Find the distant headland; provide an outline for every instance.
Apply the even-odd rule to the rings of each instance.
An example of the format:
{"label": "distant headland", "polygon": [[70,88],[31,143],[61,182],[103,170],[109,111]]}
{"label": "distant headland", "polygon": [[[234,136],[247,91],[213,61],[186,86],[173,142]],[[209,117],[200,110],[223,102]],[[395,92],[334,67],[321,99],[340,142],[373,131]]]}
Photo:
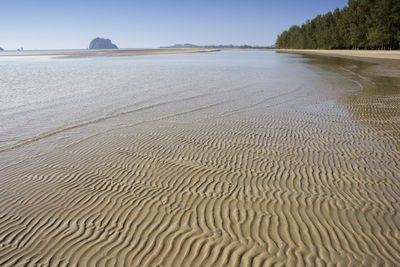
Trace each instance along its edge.
{"label": "distant headland", "polygon": [[274,49],[275,47],[274,45],[270,46],[260,46],[240,45],[231,45],[233,44],[227,45],[198,45],[187,43],[183,44],[177,44],[170,46],[163,46],[159,48],[201,48],[220,49],[235,49],[239,48],[250,49],[254,48],[259,49]]}
{"label": "distant headland", "polygon": [[110,39],[106,39],[98,37],[97,37],[90,42],[89,49],[118,49],[118,47],[114,44],[112,43]]}
{"label": "distant headland", "polygon": [[4,51],[4,49],[0,47],[0,51]]}

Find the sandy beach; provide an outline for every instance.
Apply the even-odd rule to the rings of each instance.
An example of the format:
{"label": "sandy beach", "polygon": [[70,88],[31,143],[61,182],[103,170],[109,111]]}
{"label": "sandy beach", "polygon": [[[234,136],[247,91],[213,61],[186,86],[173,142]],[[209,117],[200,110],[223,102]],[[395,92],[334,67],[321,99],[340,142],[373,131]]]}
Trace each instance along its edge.
{"label": "sandy beach", "polygon": [[[296,56],[262,51],[235,51],[182,57],[146,61],[146,56],[132,62],[126,57],[103,62],[108,79],[95,83],[96,89],[111,81],[124,92],[146,77],[151,77],[141,85],[153,84],[142,104],[131,95],[126,110],[118,110],[114,101],[111,110],[101,117],[32,137],[32,141],[0,152],[0,202],[0,266],[294,266],[397,266],[400,262],[400,102],[398,79],[381,76],[371,70],[372,64],[340,58],[332,61],[323,57]],[[101,76],[103,69],[92,71],[91,67],[100,61],[88,61],[88,71],[82,67],[85,81]],[[148,54],[161,53],[203,52],[204,50],[179,50],[140,51]],[[65,62],[46,63],[45,70],[63,68]],[[368,57],[390,57],[386,53],[368,52]],[[357,52],[344,52],[340,56],[365,55]],[[84,63],[76,61],[67,71],[78,68]],[[77,84],[73,80],[62,84]]]}
{"label": "sandy beach", "polygon": [[371,74],[395,77],[400,77],[400,51],[398,50],[384,51],[386,50],[327,50],[297,49],[274,49],[273,51],[280,53],[290,53],[308,55],[317,55],[335,57],[352,59],[360,61],[365,62],[373,63],[375,65],[370,67],[369,72]]}
{"label": "sandy beach", "polygon": [[171,48],[156,48],[152,49],[121,49],[91,50],[69,51],[52,51],[44,52],[38,51],[34,53],[26,52],[19,52],[0,54],[0,57],[11,57],[16,56],[20,57],[33,56],[57,56],[69,58],[74,57],[84,57],[107,56],[109,57],[126,56],[155,55],[162,54],[192,53],[211,52],[216,52],[221,50],[216,49],[196,48],[181,48],[177,49]]}
{"label": "sandy beach", "polygon": [[325,50],[319,49],[321,50],[303,49],[274,49],[274,51],[281,52],[285,52],[305,54],[316,54],[321,55],[340,56],[345,57],[368,58],[391,59],[400,59],[400,51],[396,50],[390,50],[392,51],[384,50]]}

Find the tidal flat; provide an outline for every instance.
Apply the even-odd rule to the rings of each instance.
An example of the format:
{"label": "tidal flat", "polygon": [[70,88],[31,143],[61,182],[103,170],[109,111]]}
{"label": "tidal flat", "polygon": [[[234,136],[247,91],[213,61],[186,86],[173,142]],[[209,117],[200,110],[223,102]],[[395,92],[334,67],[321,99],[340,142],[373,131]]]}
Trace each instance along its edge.
{"label": "tidal flat", "polygon": [[0,56],[0,266],[28,265],[73,266],[266,266],[277,265],[300,266],[395,266],[400,264],[400,77],[373,71],[380,65],[350,59],[311,55],[297,55],[267,51],[222,51],[214,53],[198,53],[147,55],[139,57],[61,57],[54,55],[27,57]]}

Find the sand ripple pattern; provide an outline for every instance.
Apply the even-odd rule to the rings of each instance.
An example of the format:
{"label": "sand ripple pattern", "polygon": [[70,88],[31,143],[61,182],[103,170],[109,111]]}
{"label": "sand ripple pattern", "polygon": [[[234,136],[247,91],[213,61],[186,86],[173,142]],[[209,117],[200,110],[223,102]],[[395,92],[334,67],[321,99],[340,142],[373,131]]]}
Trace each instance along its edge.
{"label": "sand ripple pattern", "polygon": [[[193,111],[116,129],[84,140],[68,147],[2,170],[0,182],[0,266],[289,266],[398,266],[400,262],[400,154],[390,134],[381,135],[378,127],[369,127],[384,121],[390,115],[390,124],[400,126],[399,99],[373,96],[379,104],[368,107],[373,115],[362,117],[366,124],[355,120],[352,109],[362,109],[368,98],[347,98],[344,104],[324,100],[317,95],[305,98],[289,93],[274,98],[256,101],[247,105],[224,110],[212,103],[204,109],[197,107]],[[199,116],[199,112],[207,112],[207,116]]]}

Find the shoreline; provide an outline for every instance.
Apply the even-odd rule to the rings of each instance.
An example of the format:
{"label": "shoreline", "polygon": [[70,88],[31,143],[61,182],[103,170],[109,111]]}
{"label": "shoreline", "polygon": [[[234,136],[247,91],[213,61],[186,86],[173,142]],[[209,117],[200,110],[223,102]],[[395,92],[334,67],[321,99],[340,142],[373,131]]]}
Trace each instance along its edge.
{"label": "shoreline", "polygon": [[273,49],[273,51],[280,52],[296,53],[303,54],[311,54],[326,55],[340,57],[345,57],[366,58],[390,59],[400,60],[400,50],[390,50],[392,51],[386,50],[328,50],[306,49]]}
{"label": "shoreline", "polygon": [[190,53],[213,52],[217,52],[222,50],[218,49],[194,48],[196,49],[188,48],[175,49],[163,48],[157,48],[155,49],[110,49],[94,50],[72,51],[46,52],[40,53],[32,53],[6,54],[0,54],[0,58],[3,57],[10,57],[33,56],[60,56],[64,57],[89,56],[133,56],[148,55],[167,54]]}
{"label": "shoreline", "polygon": [[377,50],[323,50],[301,49],[273,49],[272,51],[279,53],[285,53],[307,55],[325,56],[355,60],[373,64],[371,66],[365,69],[366,72],[377,75],[381,76],[394,77],[400,77],[400,50],[387,51]]}

